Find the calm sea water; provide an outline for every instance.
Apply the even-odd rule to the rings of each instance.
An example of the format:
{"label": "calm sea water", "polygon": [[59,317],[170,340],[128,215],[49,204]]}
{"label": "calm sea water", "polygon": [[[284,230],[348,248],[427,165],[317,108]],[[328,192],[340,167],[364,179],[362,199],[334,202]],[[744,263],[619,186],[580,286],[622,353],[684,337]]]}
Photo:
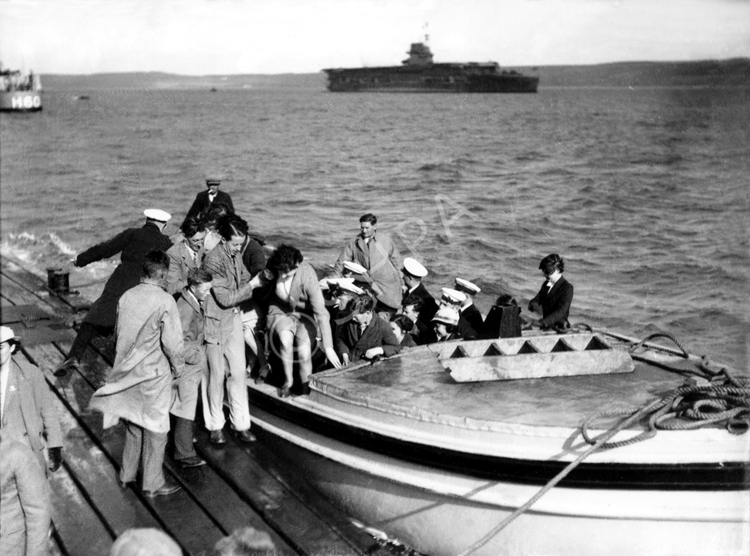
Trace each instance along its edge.
{"label": "calm sea water", "polygon": [[[404,254],[419,258],[431,272],[426,284],[435,295],[458,275],[482,287],[477,303],[485,313],[499,293],[510,293],[523,303],[537,292],[542,278],[537,268],[540,258],[555,251],[566,259],[566,275],[576,288],[570,319],[640,337],[657,331],[672,332],[688,349],[745,369],[748,361],[750,240],[749,236],[750,114],[747,88],[542,88],[537,95],[465,95],[333,94],[322,91],[80,91],[91,99],[78,101],[72,93],[46,91],[42,114],[0,115],[2,251],[23,259],[40,273],[126,227],[140,225],[144,208],[157,207],[172,212],[178,225],[208,173],[220,172],[239,212],[273,244],[292,242],[319,268],[334,262],[343,243],[358,232],[358,216],[370,211],[380,217],[379,230],[392,232]],[[71,271],[71,285],[86,284],[111,272],[116,260]],[[99,285],[81,289],[88,296],[97,296]]]}

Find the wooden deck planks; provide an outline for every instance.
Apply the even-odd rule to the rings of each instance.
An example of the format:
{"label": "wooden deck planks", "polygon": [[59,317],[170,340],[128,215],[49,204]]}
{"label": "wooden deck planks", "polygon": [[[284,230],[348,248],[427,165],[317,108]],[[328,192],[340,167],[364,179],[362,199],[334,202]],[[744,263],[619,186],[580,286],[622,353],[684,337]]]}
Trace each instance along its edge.
{"label": "wooden deck planks", "polygon": [[58,472],[51,474],[50,479],[53,524],[60,538],[62,550],[68,554],[81,555],[108,554],[111,546],[115,540],[85,495],[78,487],[66,467],[62,467]]}
{"label": "wooden deck planks", "polygon": [[[369,535],[357,529],[341,514],[308,492],[292,492],[289,485],[277,474],[264,469],[262,462],[273,461],[273,456],[259,443],[247,446],[231,439],[223,449],[211,445],[204,430],[197,431],[198,449],[210,464],[194,469],[182,469],[167,456],[165,467],[184,487],[183,491],[162,499],[147,500],[136,489],[119,490],[116,480],[124,437],[118,427],[102,431],[101,416],[87,411],[88,402],[94,389],[102,383],[109,369],[106,354],[106,343],[97,351],[89,349],[81,372],[59,380],[50,373],[69,349],[74,331],[54,341],[25,347],[27,356],[42,369],[55,394],[65,438],[65,467],[51,477],[54,506],[54,537],[50,540],[51,554],[105,554],[116,536],[130,527],[156,527],[164,529],[180,543],[187,554],[209,554],[218,539],[240,527],[250,526],[269,533],[280,554],[374,554],[385,553]],[[70,319],[80,302],[72,303],[64,296],[49,295],[43,279],[3,256],[0,260],[0,308],[33,304],[57,318]],[[95,544],[81,540],[91,535],[99,539]],[[44,325],[46,319],[34,323]]]}

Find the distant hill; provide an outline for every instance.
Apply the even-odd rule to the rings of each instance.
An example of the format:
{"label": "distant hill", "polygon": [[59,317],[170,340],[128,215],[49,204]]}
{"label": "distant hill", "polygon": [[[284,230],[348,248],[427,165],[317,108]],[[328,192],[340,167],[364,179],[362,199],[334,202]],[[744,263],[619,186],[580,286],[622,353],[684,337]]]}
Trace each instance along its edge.
{"label": "distant hill", "polygon": [[[750,86],[750,58],[688,62],[627,62],[593,65],[518,67],[504,67],[540,77],[540,91],[546,87],[644,87],[667,86]],[[133,90],[156,89],[207,90],[213,89],[248,89],[271,90],[275,89],[324,90],[326,85],[325,73],[297,74],[269,74],[187,76],[155,72],[138,73],[106,73],[86,75],[43,75],[43,85],[47,91],[73,91],[127,89]]]}
{"label": "distant hill", "polygon": [[697,61],[691,62],[627,62],[582,66],[541,66],[537,68],[514,68],[524,73],[532,73],[540,77],[540,87],[574,87],[578,86],[601,87],[644,87],[667,86],[750,86],[750,59],[746,58]]}
{"label": "distant hill", "polygon": [[310,74],[281,74],[265,75],[261,74],[243,75],[226,75],[188,76],[157,72],[140,72],[136,73],[105,73],[86,75],[42,75],[44,90],[55,91],[109,90],[179,89],[184,90],[209,90],[213,88],[218,90],[257,89],[265,90],[274,89],[325,89],[326,79],[324,73]]}

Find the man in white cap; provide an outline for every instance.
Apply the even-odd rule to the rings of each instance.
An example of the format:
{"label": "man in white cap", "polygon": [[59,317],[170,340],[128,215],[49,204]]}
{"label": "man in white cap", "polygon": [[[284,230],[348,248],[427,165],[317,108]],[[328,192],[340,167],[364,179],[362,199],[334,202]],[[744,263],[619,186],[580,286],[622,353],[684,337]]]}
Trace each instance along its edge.
{"label": "man in white cap", "polygon": [[429,326],[431,320],[438,308],[436,301],[428,291],[422,282],[422,280],[428,273],[427,269],[420,263],[411,257],[406,257],[403,262],[402,272],[405,289],[402,299],[402,306],[404,300],[411,296],[418,296],[422,301],[422,307],[419,312],[419,319],[425,326]]}
{"label": "man in white cap", "polygon": [[400,271],[401,265],[401,256],[397,248],[389,236],[377,233],[377,216],[367,213],[360,218],[360,233],[345,245],[334,268],[336,275],[342,276],[344,260],[357,263],[366,269],[373,282],[373,288],[377,296],[377,302],[376,311],[380,317],[389,320],[391,315],[395,314],[401,303],[402,296]]}
{"label": "man in white cap", "polygon": [[121,253],[121,262],[109,278],[100,296],[90,308],[82,323],[77,336],[66,359],[55,371],[55,376],[64,376],[70,370],[78,367],[90,341],[97,335],[105,336],[111,334],[115,327],[117,304],[122,294],[139,283],[143,275],[143,266],[145,254],[153,250],[167,251],[172,245],[170,239],[162,233],[171,217],[170,213],[157,209],[148,209],[143,212],[147,220],[141,228],[129,228],[107,241],[94,246],[80,254],[74,260],[75,267],[83,267],[89,264]]}
{"label": "man in white cap", "polygon": [[459,310],[461,316],[471,328],[476,335],[482,330],[484,321],[481,313],[474,303],[474,296],[482,290],[479,287],[465,279],[455,278],[455,289],[460,292],[464,293],[466,297]]}
{"label": "man in white cap", "polygon": [[[8,326],[0,326],[0,427],[6,439],[19,441],[30,449],[36,455],[42,470],[56,471],[62,463],[62,435],[58,417],[50,390],[41,371],[35,366],[21,358],[13,359],[12,354],[18,350],[19,338]],[[43,450],[46,445],[51,463],[47,464]]]}
{"label": "man in white cap", "polygon": [[439,308],[448,307],[454,309],[459,316],[457,326],[457,333],[462,339],[469,340],[476,339],[477,333],[470,325],[460,312],[461,308],[465,302],[467,296],[463,292],[450,288],[442,288],[442,295],[439,304]]}
{"label": "man in white cap", "polygon": [[221,183],[220,177],[216,176],[208,176],[205,181],[207,189],[197,194],[195,199],[186,216],[186,219],[191,218],[198,218],[206,214],[209,209],[215,205],[223,205],[227,207],[231,213],[235,212],[231,197],[228,193],[219,190]]}

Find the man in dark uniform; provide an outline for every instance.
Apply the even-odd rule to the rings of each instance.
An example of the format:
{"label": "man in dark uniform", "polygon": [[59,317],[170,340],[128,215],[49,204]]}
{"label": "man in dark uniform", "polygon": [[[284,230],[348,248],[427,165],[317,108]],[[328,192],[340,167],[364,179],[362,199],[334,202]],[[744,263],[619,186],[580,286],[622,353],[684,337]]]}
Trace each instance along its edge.
{"label": "man in dark uniform", "polygon": [[481,313],[474,303],[474,296],[482,290],[479,287],[469,281],[459,278],[455,278],[455,289],[467,295],[459,310],[461,316],[473,330],[477,335],[483,328],[483,318]]}
{"label": "man in dark uniform", "polygon": [[427,269],[421,264],[411,257],[406,257],[403,262],[402,274],[405,291],[403,295],[402,306],[405,299],[411,296],[419,297],[422,301],[422,306],[419,312],[419,321],[427,328],[431,327],[431,321],[438,308],[435,300],[423,284],[422,280],[428,273]]}
{"label": "man in dark uniform", "polygon": [[185,218],[197,218],[205,214],[212,205],[219,204],[226,206],[232,214],[235,212],[231,197],[228,193],[218,190],[222,180],[215,177],[208,177],[206,181],[207,190],[198,193]]}
{"label": "man in dark uniform", "polygon": [[143,212],[147,220],[143,227],[127,229],[108,241],[97,245],[78,255],[74,261],[75,266],[82,267],[94,262],[111,257],[121,252],[121,262],[108,280],[101,295],[93,304],[83,321],[76,338],[67,357],[55,371],[55,376],[64,376],[70,369],[77,368],[90,340],[98,334],[103,336],[111,334],[115,327],[117,306],[119,300],[123,293],[132,287],[137,286],[143,276],[143,264],[147,253],[153,250],[167,251],[173,244],[162,232],[172,215],[159,209],[149,209]]}
{"label": "man in dark uniform", "polygon": [[442,295],[438,303],[439,308],[448,307],[454,309],[459,316],[456,328],[456,332],[458,336],[465,340],[474,340],[477,336],[476,330],[471,326],[466,318],[460,312],[461,308],[466,300],[466,296],[464,293],[451,288],[442,288]]}

